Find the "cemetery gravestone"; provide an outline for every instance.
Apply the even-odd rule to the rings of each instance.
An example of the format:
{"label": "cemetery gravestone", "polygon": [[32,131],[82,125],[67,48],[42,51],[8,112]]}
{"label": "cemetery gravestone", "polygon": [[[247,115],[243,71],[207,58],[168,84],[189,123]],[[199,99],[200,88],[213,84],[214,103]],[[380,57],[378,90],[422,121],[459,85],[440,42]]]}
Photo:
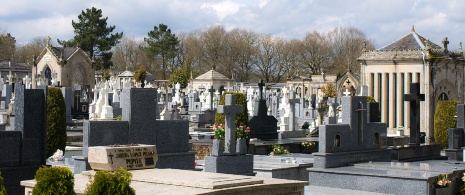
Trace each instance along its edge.
{"label": "cemetery gravestone", "polygon": [[156,145],[158,154],[157,168],[166,168],[193,169],[195,152],[190,152],[189,145],[189,125],[187,120],[156,120],[157,108],[156,90],[152,88],[124,88],[121,97],[122,117],[122,121],[84,121],[83,136],[83,157],[75,157],[75,172],[79,173],[90,168],[87,163],[88,147],[93,146],[101,146],[119,144],[129,144],[134,143],[139,144]]}
{"label": "cemetery gravestone", "polygon": [[222,149],[223,144],[218,140],[214,140],[212,148],[212,156],[205,157],[205,171],[210,172],[234,174],[253,175],[253,155],[246,154],[246,142],[242,139],[238,139],[237,145],[236,142],[235,131],[236,127],[235,122],[236,114],[242,112],[242,106],[236,105],[236,98],[234,94],[226,94],[225,99],[225,105],[219,106],[217,112],[225,114],[225,148],[224,152]]}
{"label": "cemetery gravestone", "polygon": [[316,168],[327,168],[344,166],[353,163],[372,161],[390,161],[391,157],[390,152],[383,143],[385,143],[386,135],[386,123],[369,123],[367,120],[366,103],[367,105],[366,97],[358,96],[344,96],[342,99],[342,109],[343,115],[342,124],[335,124],[321,125],[319,131],[319,152],[314,154],[315,159],[314,166]]}
{"label": "cemetery gravestone", "polygon": [[457,114],[457,127],[455,128],[450,128],[448,131],[448,147],[445,151],[448,158],[448,160],[452,160],[463,161],[463,149],[462,149],[465,145],[464,132],[465,132],[464,128],[465,114],[465,105],[463,104],[459,104],[456,106]]}
{"label": "cemetery gravestone", "polygon": [[440,154],[441,148],[439,144],[428,144],[420,145],[420,101],[425,101],[425,95],[420,93],[420,87],[419,83],[410,83],[410,94],[404,94],[404,100],[410,102],[410,133],[409,142],[408,146],[404,147],[392,147],[391,159],[394,161],[414,161],[418,160],[439,159],[444,159]]}
{"label": "cemetery gravestone", "polygon": [[255,101],[254,115],[249,122],[249,126],[251,130],[250,134],[250,138],[255,138],[263,140],[278,139],[277,124],[278,120],[273,116],[268,116],[267,113],[266,101],[262,97],[263,87],[265,84],[260,80],[259,87],[260,91],[259,92],[259,99]]}
{"label": "cemetery gravestone", "polygon": [[16,111],[15,129],[12,131],[0,131],[0,149],[0,171],[4,179],[6,188],[9,194],[24,194],[24,190],[20,185],[20,181],[34,178],[35,173],[39,167],[45,165],[46,158],[45,153],[45,141],[46,137],[45,133],[46,125],[46,100],[44,90],[38,89],[24,89],[23,85],[17,84],[15,89],[16,103],[15,107]]}

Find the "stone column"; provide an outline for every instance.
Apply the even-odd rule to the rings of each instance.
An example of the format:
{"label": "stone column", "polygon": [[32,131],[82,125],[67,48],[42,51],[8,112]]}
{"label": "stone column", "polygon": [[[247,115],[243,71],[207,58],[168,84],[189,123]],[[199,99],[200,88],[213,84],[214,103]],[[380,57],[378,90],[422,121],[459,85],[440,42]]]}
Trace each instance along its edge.
{"label": "stone column", "polygon": [[381,106],[381,122],[386,123],[388,123],[388,80],[388,73],[382,73],[381,76],[382,84],[381,89],[382,91],[380,96],[382,101]]}
{"label": "stone column", "polygon": [[380,89],[379,80],[379,75],[378,73],[374,73],[374,80],[372,88],[373,94],[373,96],[376,102],[380,102],[379,93]]}
{"label": "stone column", "polygon": [[396,92],[397,98],[396,119],[397,124],[396,127],[403,126],[403,104],[404,106],[403,95],[404,95],[403,91],[404,79],[403,81],[404,75],[404,73],[397,73],[397,77]]}
{"label": "stone column", "polygon": [[[406,101],[405,101],[403,105],[404,105],[404,132],[406,132],[410,130],[410,102]],[[407,73],[404,73],[404,87],[403,94],[409,94],[410,92],[410,85],[412,77],[411,73]]]}
{"label": "stone column", "polygon": [[367,79],[367,83],[364,85],[369,86],[370,86],[369,90],[368,91],[368,95],[372,97],[374,97],[373,94],[374,94],[373,89],[373,73],[369,73],[367,77],[368,77]]}
{"label": "stone column", "polygon": [[416,72],[413,72],[412,75],[412,82],[417,83],[419,82],[419,80],[418,76]]}
{"label": "stone column", "polygon": [[395,124],[396,118],[396,89],[395,82],[396,78],[395,73],[389,73],[389,115],[388,122],[389,120],[388,126],[389,124],[389,129],[393,129],[396,128],[396,122]]}

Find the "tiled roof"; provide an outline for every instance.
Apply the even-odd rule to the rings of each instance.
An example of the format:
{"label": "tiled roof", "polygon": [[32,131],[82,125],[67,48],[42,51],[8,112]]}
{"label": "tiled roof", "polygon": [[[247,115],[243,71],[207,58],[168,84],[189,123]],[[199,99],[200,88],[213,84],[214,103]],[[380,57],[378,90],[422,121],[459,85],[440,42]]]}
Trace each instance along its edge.
{"label": "tiled roof", "polygon": [[194,79],[197,80],[231,80],[225,76],[214,70],[211,70],[201,75]]}
{"label": "tiled roof", "polygon": [[[21,70],[26,71],[31,71],[31,67],[25,63],[19,63],[11,62],[11,68],[12,70],[21,71]],[[9,62],[8,60],[0,60],[0,69],[3,70],[8,70],[10,69]]]}
{"label": "tiled roof", "polygon": [[412,32],[388,45],[377,50],[382,50],[380,51],[387,50],[424,50],[427,44],[431,49],[441,49],[440,45],[435,44],[418,34],[414,31],[412,31]]}

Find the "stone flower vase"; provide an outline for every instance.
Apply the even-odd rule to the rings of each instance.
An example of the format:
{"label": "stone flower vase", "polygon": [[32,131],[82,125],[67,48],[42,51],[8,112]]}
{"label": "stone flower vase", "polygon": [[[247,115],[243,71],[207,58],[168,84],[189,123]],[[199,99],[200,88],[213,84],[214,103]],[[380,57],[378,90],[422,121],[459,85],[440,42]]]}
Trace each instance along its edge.
{"label": "stone flower vase", "polygon": [[215,139],[214,138],[212,145],[211,155],[214,156],[219,156],[223,154],[224,149],[224,145],[222,141],[223,140]]}
{"label": "stone flower vase", "polygon": [[436,188],[436,195],[453,195],[452,190],[452,189],[449,185],[448,187],[440,188]]}
{"label": "stone flower vase", "polygon": [[238,139],[237,140],[236,147],[236,151],[237,153],[243,155],[241,154],[246,154],[247,152],[247,148],[246,139],[240,138]]}

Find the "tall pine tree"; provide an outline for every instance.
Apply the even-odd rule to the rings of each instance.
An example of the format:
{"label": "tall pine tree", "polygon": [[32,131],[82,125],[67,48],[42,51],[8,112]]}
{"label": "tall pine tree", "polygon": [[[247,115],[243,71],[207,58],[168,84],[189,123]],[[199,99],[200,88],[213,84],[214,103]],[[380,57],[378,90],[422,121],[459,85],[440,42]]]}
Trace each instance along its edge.
{"label": "tall pine tree", "polygon": [[113,46],[115,46],[123,36],[123,32],[112,34],[112,33],[116,26],[108,26],[107,21],[108,17],[102,18],[102,10],[93,7],[84,11],[78,16],[78,21],[72,21],[72,25],[74,29],[75,34],[74,39],[66,41],[62,40],[58,40],[58,43],[65,46],[78,46],[82,49],[88,54],[90,58],[95,60],[95,68],[98,70],[103,69],[107,69],[113,65],[111,60],[112,54],[111,50]]}
{"label": "tall pine tree", "polygon": [[[149,56],[160,60],[161,62],[161,67],[162,75],[163,79],[167,79],[170,71],[174,71],[173,69],[175,61],[175,58],[180,46],[180,42],[176,36],[176,35],[171,33],[171,31],[168,26],[163,24],[159,24],[159,26],[154,26],[154,29],[148,33],[148,37],[144,37],[144,41],[149,45],[146,49]],[[169,66],[171,62],[171,68]]]}

